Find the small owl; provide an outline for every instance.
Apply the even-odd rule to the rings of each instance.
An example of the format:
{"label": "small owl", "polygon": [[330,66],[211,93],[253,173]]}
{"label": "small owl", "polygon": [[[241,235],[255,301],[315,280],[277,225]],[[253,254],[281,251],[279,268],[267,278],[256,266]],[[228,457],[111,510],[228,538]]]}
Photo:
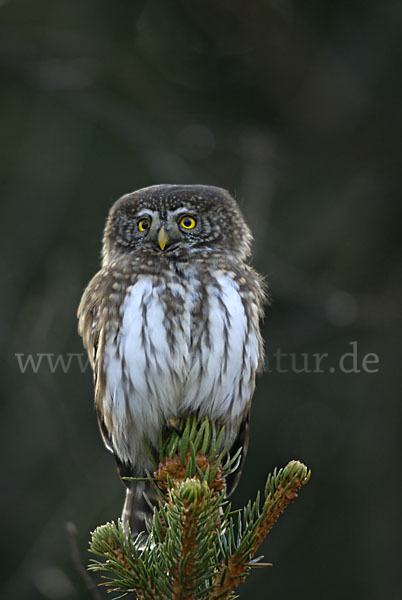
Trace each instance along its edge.
{"label": "small owl", "polygon": [[[78,311],[79,329],[94,372],[96,409],[100,429],[106,446],[115,456],[121,476],[143,477],[151,467],[144,445],[144,439],[150,447],[156,447],[159,434],[171,421],[195,413],[200,420],[205,416],[225,426],[226,445],[232,453],[242,446],[243,459],[247,449],[249,412],[256,374],[263,362],[263,346],[259,327],[264,297],[262,278],[246,263],[250,253],[251,234],[234,199],[224,189],[200,185],[157,185],[124,195],[111,208],[104,231],[102,267],[90,282],[83,295]],[[150,510],[147,499],[152,493],[149,484],[129,481],[123,511],[123,523],[129,523],[134,534],[144,529],[144,517]],[[242,465],[228,481],[228,494],[235,488]]]}

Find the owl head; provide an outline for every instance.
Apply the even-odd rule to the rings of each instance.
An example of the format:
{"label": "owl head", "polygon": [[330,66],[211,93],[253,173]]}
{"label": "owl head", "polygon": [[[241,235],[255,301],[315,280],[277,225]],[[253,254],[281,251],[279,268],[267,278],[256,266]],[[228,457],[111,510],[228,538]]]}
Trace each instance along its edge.
{"label": "owl head", "polygon": [[200,185],[158,185],[145,188],[123,196],[115,202],[110,211],[106,224],[103,242],[103,265],[124,255],[139,251],[143,252],[160,253],[169,258],[183,258],[199,253],[205,256],[208,252],[228,253],[244,261],[250,253],[251,234],[236,202],[226,190],[216,187]]}

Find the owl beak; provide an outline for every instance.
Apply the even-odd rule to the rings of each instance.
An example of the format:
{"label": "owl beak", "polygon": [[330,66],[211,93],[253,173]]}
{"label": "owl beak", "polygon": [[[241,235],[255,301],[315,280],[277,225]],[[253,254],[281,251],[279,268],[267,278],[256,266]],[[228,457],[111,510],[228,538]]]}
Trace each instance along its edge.
{"label": "owl beak", "polygon": [[164,250],[167,244],[171,241],[169,236],[164,227],[162,226],[159,231],[158,233],[158,237],[157,238],[158,244],[162,251]]}

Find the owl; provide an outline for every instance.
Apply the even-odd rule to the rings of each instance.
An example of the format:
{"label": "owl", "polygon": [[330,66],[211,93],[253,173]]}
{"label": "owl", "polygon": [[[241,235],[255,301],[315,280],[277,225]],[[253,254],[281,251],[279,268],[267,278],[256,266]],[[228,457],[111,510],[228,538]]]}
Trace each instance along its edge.
{"label": "owl", "polygon": [[[95,390],[95,404],[100,430],[106,447],[114,454],[121,476],[142,477],[152,468],[143,442],[156,449],[159,434],[175,420],[195,413],[200,420],[205,417],[225,426],[225,444],[232,454],[242,446],[242,461],[247,451],[249,410],[257,372],[263,364],[263,345],[259,327],[264,299],[263,279],[247,264],[252,237],[237,204],[227,191],[216,187],[200,185],[156,185],[122,196],[111,208],[104,231],[101,268],[85,290],[78,309],[79,329],[93,369]],[[122,517],[124,524],[129,524],[134,535],[144,529],[144,519],[150,512],[151,485],[144,482],[126,482],[126,497]],[[228,494],[234,489],[241,471],[241,463],[237,471],[227,481]]]}

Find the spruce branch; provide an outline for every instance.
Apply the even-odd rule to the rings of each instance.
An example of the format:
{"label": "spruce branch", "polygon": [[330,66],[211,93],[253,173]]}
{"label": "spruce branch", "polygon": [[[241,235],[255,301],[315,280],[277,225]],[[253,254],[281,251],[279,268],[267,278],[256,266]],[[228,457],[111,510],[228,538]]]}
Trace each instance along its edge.
{"label": "spruce branch", "polygon": [[253,563],[252,558],[286,507],[297,498],[297,492],[308,481],[310,474],[302,463],[292,460],[286,467],[273,475],[269,475],[265,488],[265,500],[261,511],[259,507],[259,495],[253,504],[249,503],[243,512],[243,525],[239,514],[238,541],[237,549],[229,556],[227,561],[222,560],[219,571],[214,578],[215,589],[210,596],[210,600],[226,600],[232,596],[232,592],[240,583],[244,581],[253,566],[260,566],[259,561]]}
{"label": "spruce branch", "polygon": [[133,540],[120,521],[98,527],[92,534],[90,552],[102,560],[92,559],[89,569],[103,573],[103,584],[109,591],[119,593],[121,597],[134,592],[139,600],[228,600],[234,598],[234,590],[249,574],[252,568],[266,566],[255,553],[287,506],[296,499],[298,491],[309,480],[310,472],[300,461],[292,461],[285,467],[268,476],[261,503],[259,492],[255,501],[238,511],[232,511],[231,505],[225,498],[225,479],[237,468],[241,451],[231,458],[223,446],[224,428],[205,419],[198,423],[196,415],[174,423],[168,433],[161,434],[157,450],[147,448],[156,470],[148,477],[157,488],[161,499],[147,527],[147,532]]}

